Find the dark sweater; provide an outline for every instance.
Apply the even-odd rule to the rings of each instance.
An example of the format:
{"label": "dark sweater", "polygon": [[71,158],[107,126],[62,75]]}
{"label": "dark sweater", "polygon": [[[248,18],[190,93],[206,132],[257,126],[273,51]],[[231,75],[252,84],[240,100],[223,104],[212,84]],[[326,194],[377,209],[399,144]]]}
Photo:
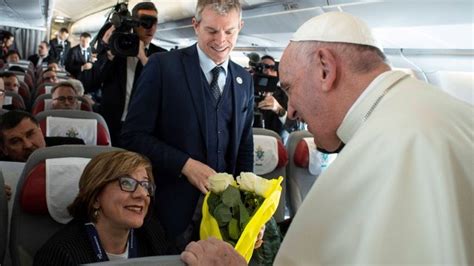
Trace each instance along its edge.
{"label": "dark sweater", "polygon": [[[74,219],[63,228],[51,237],[35,255],[33,265],[74,265],[98,262],[97,257],[91,244],[85,229],[84,222]],[[135,230],[138,244],[138,257],[165,255],[176,254],[175,250],[168,243],[165,235],[160,224],[155,219],[145,219],[144,225],[140,228]]]}

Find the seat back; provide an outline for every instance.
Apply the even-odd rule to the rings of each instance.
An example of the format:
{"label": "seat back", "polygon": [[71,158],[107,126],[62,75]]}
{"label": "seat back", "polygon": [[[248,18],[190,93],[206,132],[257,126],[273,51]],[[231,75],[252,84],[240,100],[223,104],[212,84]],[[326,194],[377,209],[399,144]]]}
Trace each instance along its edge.
{"label": "seat back", "polygon": [[36,88],[34,91],[33,95],[33,99],[35,99],[39,97],[41,95],[48,94],[52,93],[51,92],[52,87],[56,84],[52,83],[40,83]]}
{"label": "seat back", "polygon": [[289,162],[287,171],[288,181],[287,186],[288,190],[287,197],[289,201],[290,216],[295,215],[302,202],[318,177],[337,156],[334,154],[327,154],[317,151],[312,135],[307,131],[297,131],[291,133],[288,139],[287,145],[287,149],[289,153]]}
{"label": "seat back", "polygon": [[[37,97],[34,102],[31,109],[31,113],[34,115],[46,110],[51,110],[52,95],[50,94],[42,94]],[[82,96],[78,96],[78,100],[80,101],[80,110],[92,112],[92,108],[86,98]]]}
{"label": "seat back", "polygon": [[6,91],[5,94],[5,101],[4,105],[12,105],[13,108],[11,109],[16,110],[25,110],[26,108],[25,102],[24,101],[22,97],[18,94],[14,92],[8,91]]}
{"label": "seat back", "polygon": [[[258,175],[268,179],[275,179],[281,176],[286,177],[286,167],[288,160],[288,156],[280,136],[275,132],[267,129],[259,128],[253,128],[254,146],[254,172]],[[282,188],[279,205],[274,215],[274,217],[277,222],[282,222],[285,218],[286,198],[285,200],[286,186],[286,178],[284,178],[281,184]]]}
{"label": "seat back", "polygon": [[[309,189],[312,185],[316,179],[316,176],[310,174],[308,169],[295,165],[295,151],[298,144],[304,138],[309,137],[313,137],[311,133],[307,131],[295,131],[290,134],[288,138],[287,144],[287,148],[289,155],[289,161],[287,170],[287,174],[288,178],[287,187],[288,191],[287,196],[289,203],[290,216],[294,216],[297,210],[301,204],[304,197]],[[303,153],[301,150],[299,153]]]}
{"label": "seat back", "polygon": [[[119,150],[118,148],[98,146],[70,145],[63,145],[39,149],[31,154],[20,177],[17,187],[17,192],[14,199],[10,231],[10,252],[13,265],[31,265],[33,261],[34,256],[39,248],[55,233],[65,225],[54,220],[48,210],[48,204],[46,198],[46,160],[54,158],[67,158],[71,157],[80,158],[92,158],[98,154],[104,152]],[[69,178],[64,176],[55,177],[56,181]]]}
{"label": "seat back", "polygon": [[1,170],[0,172],[0,264],[2,264],[3,265],[6,252],[7,242],[8,217],[8,212],[7,199],[4,191],[4,187],[5,185],[3,175]]}
{"label": "seat back", "polygon": [[97,133],[96,138],[97,140],[96,145],[107,146],[111,146],[111,139],[108,127],[106,122],[104,118],[100,114],[92,112],[77,110],[47,110],[37,114],[36,117],[45,136],[47,135],[47,117],[55,117],[70,118],[73,122],[73,119],[93,119],[97,121]]}

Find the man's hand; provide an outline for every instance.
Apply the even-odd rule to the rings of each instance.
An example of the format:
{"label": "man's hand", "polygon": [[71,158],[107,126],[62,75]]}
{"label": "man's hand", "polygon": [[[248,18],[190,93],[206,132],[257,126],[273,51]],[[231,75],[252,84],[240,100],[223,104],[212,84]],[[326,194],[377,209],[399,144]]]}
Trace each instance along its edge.
{"label": "man's hand", "polygon": [[201,240],[197,242],[192,242],[187,245],[185,249],[181,254],[181,260],[185,263],[190,266],[218,266],[222,265],[229,266],[236,266],[247,265],[245,259],[239,254],[235,250],[231,245],[221,240],[216,239],[212,237],[206,240]]}
{"label": "man's hand", "polygon": [[90,62],[88,62],[84,64],[81,66],[81,71],[83,71],[91,69],[93,66],[94,65]]}
{"label": "man's hand", "polygon": [[102,38],[102,40],[105,44],[109,44],[109,41],[112,34],[115,30],[115,26],[113,24],[104,34]]}
{"label": "man's hand", "polygon": [[[107,46],[109,43],[109,41],[112,34],[115,30],[115,26],[112,25],[104,34],[102,38],[102,42],[106,44]],[[112,54],[110,50],[107,50],[107,57],[109,61],[113,61],[115,56]]]}
{"label": "man's hand", "polygon": [[189,158],[186,162],[182,170],[182,174],[184,174],[192,185],[199,189],[202,193],[206,194],[208,192],[209,184],[208,177],[217,173],[214,170],[205,164],[193,159]]}
{"label": "man's hand", "polygon": [[139,49],[137,57],[141,62],[144,67],[148,61],[148,57],[146,55],[145,50],[145,46],[144,42],[140,40],[139,45]]}
{"label": "man's hand", "polygon": [[278,114],[281,109],[284,109],[272,95],[267,95],[262,101],[258,103],[258,108],[264,110],[271,110],[276,113]]}
{"label": "man's hand", "polygon": [[12,193],[11,187],[9,185],[5,184],[4,188],[7,201],[9,201],[11,199]]}

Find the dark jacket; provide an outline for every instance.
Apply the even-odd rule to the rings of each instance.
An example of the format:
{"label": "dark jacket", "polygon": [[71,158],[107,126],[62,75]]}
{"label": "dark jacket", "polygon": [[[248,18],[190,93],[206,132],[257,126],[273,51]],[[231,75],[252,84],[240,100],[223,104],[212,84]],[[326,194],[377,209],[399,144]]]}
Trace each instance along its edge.
{"label": "dark jacket", "polygon": [[[29,55],[28,60],[32,62],[35,67],[38,67],[37,64],[39,60],[39,58],[40,58],[38,54],[35,54],[30,56]],[[48,63],[50,57],[49,56],[49,55],[45,57],[42,61],[42,63]]]}
{"label": "dark jacket", "polygon": [[[65,62],[65,69],[73,76],[77,79],[79,79],[79,75],[81,74],[81,67],[87,62],[82,53],[82,48],[79,46],[81,45],[77,45],[68,51]],[[89,55],[89,58],[91,58],[92,52],[90,47],[86,49]]]}
{"label": "dark jacket", "polygon": [[[49,265],[62,266],[77,265],[81,264],[99,262],[93,247],[88,236],[84,225],[84,221],[74,219],[50,238],[38,251],[35,256],[33,265]],[[138,246],[138,257],[165,255],[175,253],[166,240],[165,234],[160,225],[157,221],[153,219],[145,220],[144,225],[140,228],[135,230]]]}
{"label": "dark jacket", "polygon": [[[203,83],[204,76],[200,67],[196,45],[187,48],[154,55],[150,57],[137,84],[139,89],[131,101],[129,111],[122,132],[121,141],[126,148],[146,155],[152,162],[157,187],[156,206],[159,219],[172,238],[181,234],[190,223],[201,192],[189,182],[180,172],[189,157],[209,165],[216,164],[210,161],[215,150],[211,150],[208,131],[210,122],[206,110],[206,93]],[[234,175],[253,170],[253,146],[252,127],[254,95],[252,78],[248,72],[230,60],[228,65],[230,85],[232,110],[228,146],[226,153],[227,172]]]}
{"label": "dark jacket", "polygon": [[[127,58],[122,56],[117,55],[112,61],[108,60],[105,49],[98,54],[98,60],[93,64],[94,76],[98,78],[99,83],[103,85],[101,86],[102,98],[101,105],[99,113],[103,116],[107,123],[112,139],[112,144],[116,147],[121,128],[121,118],[125,107],[126,91],[127,69]],[[147,57],[155,53],[166,52],[166,50],[150,43]],[[137,67],[135,75],[137,80],[143,67]],[[135,87],[132,91],[132,96],[134,93]],[[93,87],[97,88],[100,86],[95,86]]]}
{"label": "dark jacket", "polygon": [[50,40],[49,46],[50,44],[49,57],[50,59],[55,60],[61,65],[64,65],[65,60],[68,52],[71,47],[70,41],[66,40],[65,41],[64,49],[60,44],[59,46],[59,41],[57,38],[53,38],[55,39]]}

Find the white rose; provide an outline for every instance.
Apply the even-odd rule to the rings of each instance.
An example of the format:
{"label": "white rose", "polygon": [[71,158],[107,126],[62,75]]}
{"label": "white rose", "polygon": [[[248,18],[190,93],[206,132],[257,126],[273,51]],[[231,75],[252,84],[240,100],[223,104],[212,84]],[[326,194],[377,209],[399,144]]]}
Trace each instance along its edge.
{"label": "white rose", "polygon": [[234,182],[234,179],[232,175],[225,173],[218,173],[209,177],[210,190],[215,193],[220,193],[227,189],[228,186]]}
{"label": "white rose", "polygon": [[259,176],[258,176],[251,172],[241,172],[240,176],[236,178],[239,185],[240,189],[245,191],[254,192],[258,195],[264,197],[265,193],[271,185],[271,184],[270,180],[268,180]]}

